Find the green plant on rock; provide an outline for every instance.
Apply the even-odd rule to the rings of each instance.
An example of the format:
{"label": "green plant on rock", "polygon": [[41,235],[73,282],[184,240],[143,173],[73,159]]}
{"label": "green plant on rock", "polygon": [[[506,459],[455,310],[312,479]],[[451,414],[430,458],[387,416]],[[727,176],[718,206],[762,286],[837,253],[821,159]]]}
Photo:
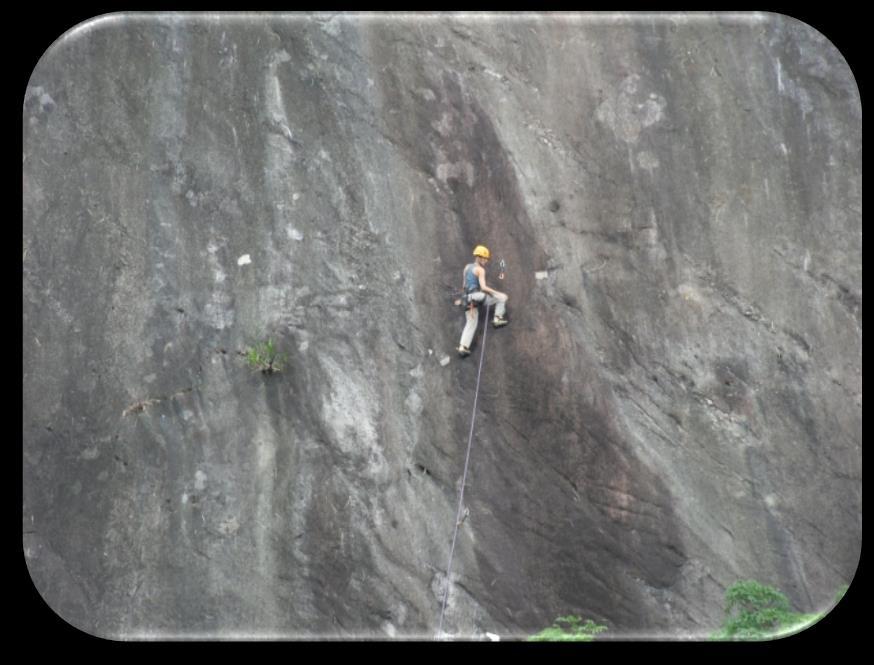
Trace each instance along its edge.
{"label": "green plant on rock", "polygon": [[252,369],[261,371],[268,374],[281,371],[287,361],[287,354],[278,352],[271,338],[264,342],[260,342],[246,351],[246,358],[249,365]]}
{"label": "green plant on rock", "polygon": [[786,636],[805,628],[822,617],[818,614],[805,614],[794,611],[785,595],[776,589],[751,580],[737,582],[729,587],[725,594],[726,606],[726,618],[721,630],[711,637],[715,640],[762,640]]}
{"label": "green plant on rock", "polygon": [[598,634],[607,630],[607,626],[597,624],[590,619],[583,623],[581,617],[570,615],[557,618],[551,627],[545,629],[528,639],[528,641],[593,641]]}

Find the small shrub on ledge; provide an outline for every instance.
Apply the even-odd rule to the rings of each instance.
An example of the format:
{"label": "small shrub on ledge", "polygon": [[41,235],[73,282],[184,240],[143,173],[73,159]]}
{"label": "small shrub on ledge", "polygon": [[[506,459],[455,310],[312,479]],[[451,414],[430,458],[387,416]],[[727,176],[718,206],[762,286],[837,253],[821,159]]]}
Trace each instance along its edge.
{"label": "small shrub on ledge", "polygon": [[267,374],[278,372],[282,370],[287,361],[287,353],[279,354],[271,338],[266,341],[259,343],[247,350],[245,354],[246,359],[251,369],[260,371]]}

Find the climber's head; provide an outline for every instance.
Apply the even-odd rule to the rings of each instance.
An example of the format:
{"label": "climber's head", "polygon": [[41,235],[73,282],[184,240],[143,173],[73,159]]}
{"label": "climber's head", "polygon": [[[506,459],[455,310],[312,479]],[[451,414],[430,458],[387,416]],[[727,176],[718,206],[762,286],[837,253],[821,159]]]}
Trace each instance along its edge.
{"label": "climber's head", "polygon": [[473,251],[473,255],[478,258],[482,262],[487,262],[490,258],[490,253],[487,247],[482,245],[478,245]]}

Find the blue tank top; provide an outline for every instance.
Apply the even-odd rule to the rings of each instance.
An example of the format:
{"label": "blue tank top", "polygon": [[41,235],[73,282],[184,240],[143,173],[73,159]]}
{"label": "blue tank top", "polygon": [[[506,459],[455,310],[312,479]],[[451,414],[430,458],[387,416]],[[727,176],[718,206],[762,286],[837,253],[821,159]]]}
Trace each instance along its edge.
{"label": "blue tank top", "polygon": [[474,273],[474,268],[477,263],[471,263],[466,266],[464,272],[464,288],[465,294],[480,290],[479,280]]}

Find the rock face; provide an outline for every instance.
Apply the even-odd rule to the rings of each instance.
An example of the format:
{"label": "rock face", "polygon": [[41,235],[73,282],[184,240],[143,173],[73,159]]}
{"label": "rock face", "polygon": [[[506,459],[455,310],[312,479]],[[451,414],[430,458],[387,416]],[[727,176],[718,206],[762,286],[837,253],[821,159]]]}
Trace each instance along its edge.
{"label": "rock face", "polygon": [[[801,612],[825,609],[854,575],[861,548],[862,329],[861,104],[853,74],[836,48],[814,29],[784,15],[431,16],[113,15],[79,25],[50,47],[34,71],[24,99],[23,417],[24,553],[35,586],[58,615],[86,632],[109,637],[433,637],[438,624],[481,352],[484,360],[462,522],[452,565],[444,631],[467,638],[524,637],[571,613],[608,625],[608,635],[703,636],[720,626],[726,586],[750,578],[782,589]],[[455,356],[464,317],[450,302],[474,245],[483,243],[506,262],[509,326],[477,337],[471,358]],[[289,358],[281,373],[254,372],[240,353],[269,337]]]}

